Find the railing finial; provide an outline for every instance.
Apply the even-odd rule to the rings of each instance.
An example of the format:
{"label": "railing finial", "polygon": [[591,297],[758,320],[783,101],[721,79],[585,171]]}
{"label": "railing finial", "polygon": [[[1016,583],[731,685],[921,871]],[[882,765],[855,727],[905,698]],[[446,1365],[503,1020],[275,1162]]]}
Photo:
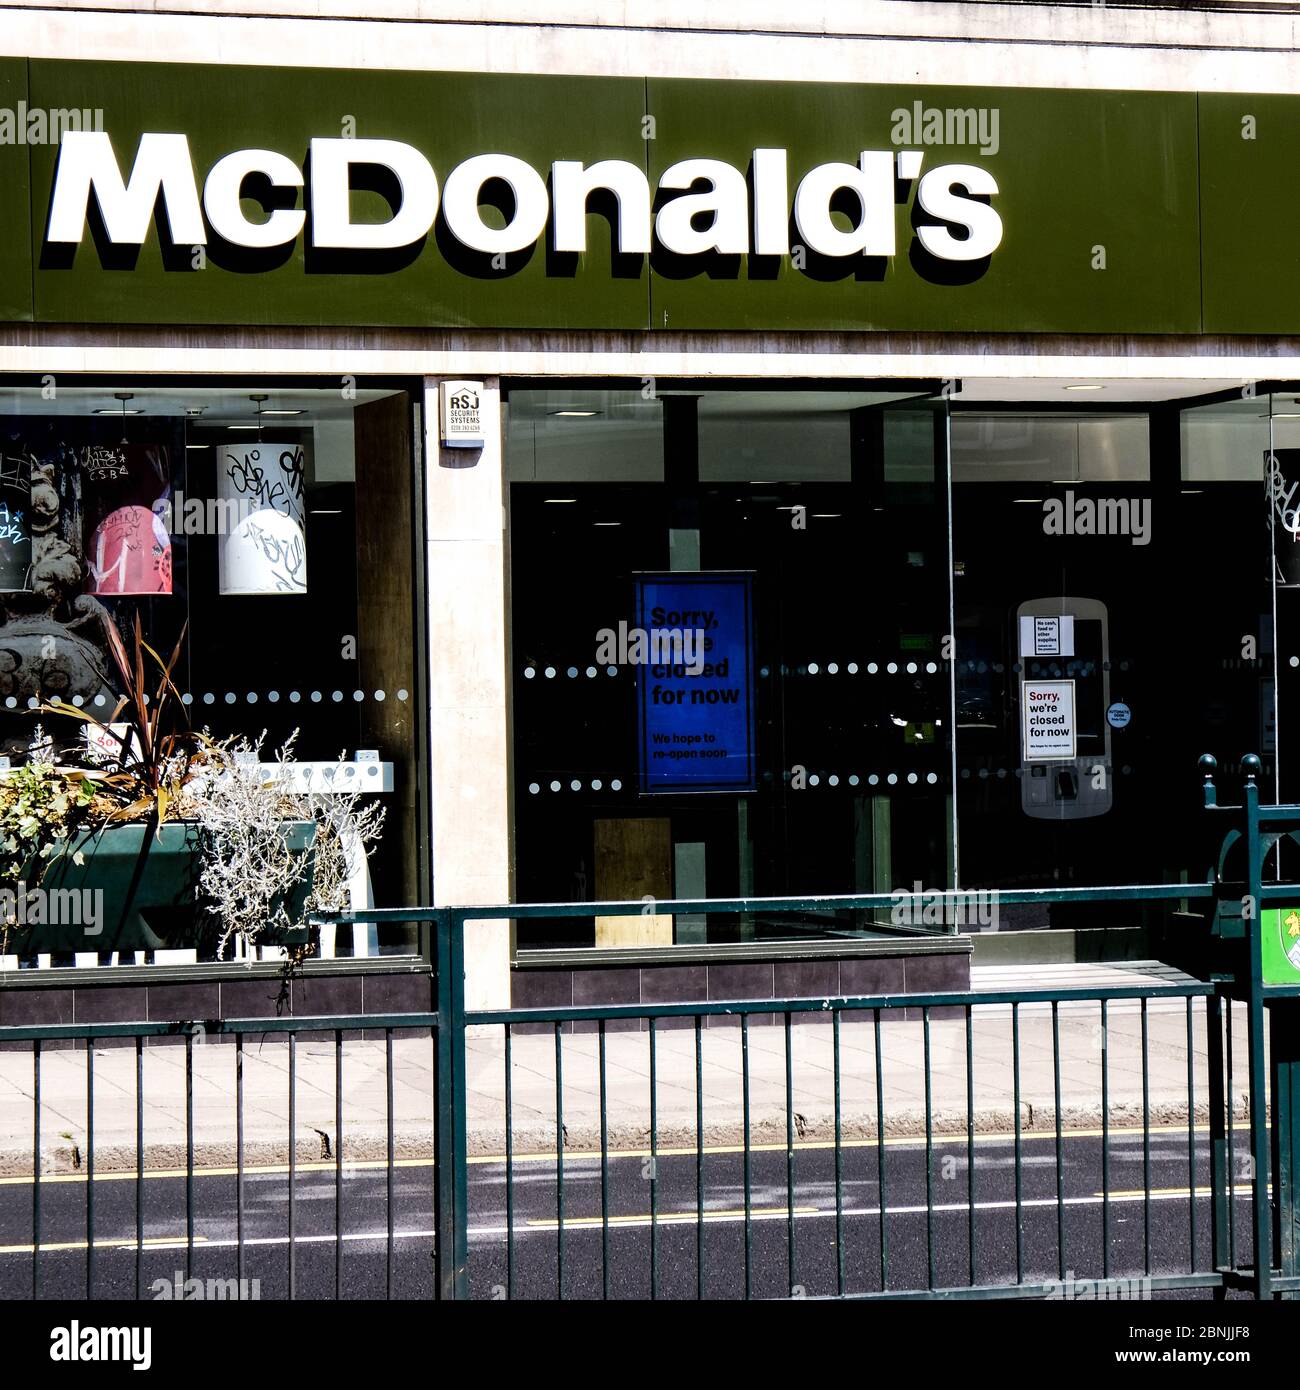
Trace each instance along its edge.
{"label": "railing finial", "polygon": [[1240,771],[1248,783],[1253,783],[1261,772],[1262,768],[1261,760],[1257,754],[1246,754],[1241,758]]}
{"label": "railing finial", "polygon": [[1217,761],[1212,754],[1204,753],[1198,760],[1198,766],[1203,776],[1203,787],[1204,805],[1207,807],[1216,805],[1217,799],[1217,794],[1213,778],[1217,768]]}

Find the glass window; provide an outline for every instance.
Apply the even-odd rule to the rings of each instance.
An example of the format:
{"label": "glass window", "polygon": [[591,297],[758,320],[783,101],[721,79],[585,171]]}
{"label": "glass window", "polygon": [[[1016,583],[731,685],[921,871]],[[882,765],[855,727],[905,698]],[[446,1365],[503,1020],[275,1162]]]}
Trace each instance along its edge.
{"label": "glass window", "polygon": [[[132,656],[137,618],[145,641],[164,660],[177,648],[170,719],[219,739],[244,736],[269,764],[289,741],[290,779],[299,790],[359,787],[387,810],[382,835],[365,853],[351,846],[345,867],[352,905],[399,905],[421,900],[415,784],[417,685],[413,577],[416,557],[411,395],[391,387],[281,387],[276,385],[74,384],[13,389],[0,393],[0,510],[5,528],[0,561],[0,749],[14,767],[39,756],[41,736],[58,763],[83,762],[86,722],[49,710],[54,700],[107,723],[126,688],[111,652],[116,638]],[[173,962],[213,957],[213,940],[193,941],[144,909],[111,949],[89,940],[85,951],[34,952],[23,965]],[[324,928],[311,945],[322,956],[407,953],[415,946],[408,929]],[[145,687],[156,690],[157,669],[145,653]]]}
{"label": "glass window", "polygon": [[[563,486],[510,474],[517,893],[522,902],[876,891],[949,883],[951,844],[948,678],[941,645],[949,621],[942,403],[896,391],[698,390],[660,382],[660,462],[652,476],[628,476],[628,456],[649,472],[643,417],[603,415],[609,392],[549,392],[548,409],[563,399],[570,438],[589,428],[592,440],[571,447],[591,465]],[[847,914],[809,912],[800,919],[648,915],[519,931],[521,945],[637,945],[858,933],[874,925]],[[747,594],[750,681],[736,675],[745,657],[732,628],[699,628],[715,645],[700,657],[727,670],[694,678],[637,656],[627,645],[656,600],[638,605],[638,594],[707,596],[658,602],[666,628],[684,612],[728,613],[738,587]],[[642,759],[668,749],[652,766],[710,770],[706,749],[739,739],[734,721],[694,718],[711,696],[747,702],[752,712],[752,781],[742,788],[686,774],[646,780]],[[521,387],[507,392],[511,438],[516,407],[535,420],[538,393]],[[683,696],[685,711],[662,708],[665,693]]]}

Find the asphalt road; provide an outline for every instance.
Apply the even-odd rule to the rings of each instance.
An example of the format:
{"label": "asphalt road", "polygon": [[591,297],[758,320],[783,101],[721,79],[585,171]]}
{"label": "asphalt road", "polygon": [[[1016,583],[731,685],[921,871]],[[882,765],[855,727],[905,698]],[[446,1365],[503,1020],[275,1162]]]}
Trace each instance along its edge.
{"label": "asphalt road", "polygon": [[[881,1288],[880,1186],[876,1145],[856,1142],[843,1147],[840,1211],[837,1217],[834,1149],[823,1145],[796,1145],[791,1220],[785,1147],[755,1149],[751,1156],[750,1215],[745,1217],[744,1153],[731,1148],[661,1154],[655,1169],[644,1154],[611,1154],[603,1192],[599,1155],[565,1154],[563,1250],[557,1221],[555,1156],[519,1156],[514,1163],[512,1269],[507,1269],[507,1185],[504,1159],[473,1159],[469,1170],[471,1290],[479,1298],[542,1298],[556,1298],[562,1253],[565,1298],[611,1298],[651,1297],[652,1200],[659,1216],[655,1267],[660,1298],[697,1298],[723,1298],[764,1297],[833,1295],[841,1278],[850,1293]],[[1186,1129],[1151,1131],[1150,1202],[1146,1202],[1142,1131],[1112,1131],[1109,1149],[1109,1241],[1103,1243],[1102,1144],[1096,1133],[1067,1134],[1062,1142],[1060,1211],[1055,1137],[1026,1135],[1021,1176],[1020,1264],[1026,1280],[1101,1278],[1106,1244],[1111,1278],[1207,1269],[1211,1260],[1207,1137],[1197,1133],[1196,1251],[1192,1261]],[[925,1141],[891,1140],[885,1145],[885,1268],[890,1290],[963,1284],[970,1279],[970,1209],[965,1138],[935,1140],[930,1180],[933,1207],[928,1219]],[[183,1172],[146,1175],[139,1273],[142,1296],[156,1297],[155,1281],[226,1280],[237,1277],[236,1179],[232,1170],[196,1172],[193,1181],[194,1242],[187,1272],[186,1183]],[[344,1168],[342,1290],[345,1297],[384,1298],[389,1290],[387,1174],[383,1163]],[[980,1284],[1013,1281],[1017,1270],[1015,1161],[1010,1137],[977,1139],[975,1177],[975,1274]],[[247,1170],[243,1221],[245,1293],[263,1298],[286,1298],[289,1286],[289,1181],[283,1167]],[[424,1299],[433,1293],[434,1173],[426,1160],[400,1161],[393,1175],[391,1296]],[[39,1296],[82,1298],[87,1292],[86,1181],[76,1175],[42,1179]],[[299,1166],[294,1192],[294,1289],[299,1298],[332,1298],[336,1289],[335,1177],[332,1165]],[[135,1177],[101,1174],[94,1183],[94,1297],[134,1297],[137,1271]],[[0,1178],[0,1298],[30,1298],[32,1286],[32,1179]],[[1249,1207],[1242,1189],[1235,1207],[1240,1263],[1249,1257]],[[697,1166],[703,1171],[704,1222],[698,1222]],[[1062,1225],[1066,1255],[1057,1260]]]}

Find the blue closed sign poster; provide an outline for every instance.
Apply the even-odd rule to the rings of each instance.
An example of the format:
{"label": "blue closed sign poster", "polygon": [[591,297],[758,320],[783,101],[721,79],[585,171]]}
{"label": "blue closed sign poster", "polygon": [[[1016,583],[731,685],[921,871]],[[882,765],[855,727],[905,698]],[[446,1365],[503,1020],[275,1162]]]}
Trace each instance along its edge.
{"label": "blue closed sign poster", "polygon": [[752,627],[752,577],[746,574],[676,574],[640,575],[637,580],[637,626],[644,639],[644,658],[638,662],[640,788],[645,794],[755,790],[755,770],[751,633]]}

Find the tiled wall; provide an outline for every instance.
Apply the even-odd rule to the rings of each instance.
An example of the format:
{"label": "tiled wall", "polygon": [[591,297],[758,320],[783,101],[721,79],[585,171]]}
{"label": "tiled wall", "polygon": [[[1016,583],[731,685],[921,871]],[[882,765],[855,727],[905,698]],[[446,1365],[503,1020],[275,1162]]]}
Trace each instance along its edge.
{"label": "tiled wall", "polygon": [[[609,967],[517,967],[513,971],[512,1008],[545,1008],[676,1003],[697,1001],[748,1000],[939,992],[970,988],[970,951],[966,950],[908,955],[730,962],[697,962],[679,965],[625,965]],[[645,1028],[644,1020],[609,1020],[608,1030]],[[594,1020],[565,1024],[565,1032],[595,1031]],[[690,1018],[661,1020],[659,1027],[692,1027]],[[735,1026],[735,1020],[713,1015],[705,1021],[708,1026]],[[753,1024],[776,1023],[777,1014],[751,1015]],[[919,1009],[894,1010],[891,1017],[920,1017]],[[519,1032],[544,1030],[550,1025],[516,1025]],[[827,1021],[828,1014],[807,1014],[805,1019]]]}
{"label": "tiled wall", "polygon": [[[284,1003],[278,1006],[282,984],[276,976],[249,977],[232,970],[232,977],[199,982],[117,983],[86,983],[80,980],[70,986],[0,987],[0,1027],[140,1021],[185,1023],[262,1017],[427,1012],[433,1007],[432,977],[427,973],[329,973],[312,971],[290,981]],[[31,1045],[21,1041],[11,1046],[27,1048]]]}

